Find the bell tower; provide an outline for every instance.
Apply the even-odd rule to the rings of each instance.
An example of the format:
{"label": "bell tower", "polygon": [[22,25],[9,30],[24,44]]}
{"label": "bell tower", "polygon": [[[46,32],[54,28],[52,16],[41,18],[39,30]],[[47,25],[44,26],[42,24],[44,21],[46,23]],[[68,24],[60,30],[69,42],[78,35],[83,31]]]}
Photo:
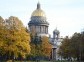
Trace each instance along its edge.
{"label": "bell tower", "polygon": [[58,29],[57,31],[57,27],[53,32],[53,38],[50,38],[50,42],[52,46],[52,60],[55,61],[56,61],[57,54],[56,50],[57,52],[57,43],[59,40],[59,35],[60,33]]}

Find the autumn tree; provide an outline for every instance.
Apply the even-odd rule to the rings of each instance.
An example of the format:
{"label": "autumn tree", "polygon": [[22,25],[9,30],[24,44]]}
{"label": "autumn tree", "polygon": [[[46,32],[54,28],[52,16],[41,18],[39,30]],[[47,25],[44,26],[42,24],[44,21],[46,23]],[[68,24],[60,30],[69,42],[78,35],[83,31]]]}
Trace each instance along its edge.
{"label": "autumn tree", "polygon": [[4,25],[4,20],[0,15],[0,29],[2,29]]}
{"label": "autumn tree", "polygon": [[52,47],[50,43],[49,42],[49,38],[45,36],[43,36],[42,39],[42,51],[44,56],[49,57],[50,57],[51,53],[51,47]]}
{"label": "autumn tree", "polygon": [[2,35],[0,38],[3,38],[1,39],[0,40],[3,40],[1,41],[0,42],[2,42],[2,44],[0,50],[0,51],[2,58],[4,57],[6,59],[13,59],[15,57],[16,58],[21,57],[25,58],[25,55],[30,53],[30,47],[29,43],[30,41],[30,37],[29,33],[27,33],[25,28],[22,23],[21,20],[20,20],[16,17],[13,16],[9,17],[9,19],[6,19],[5,22],[5,27],[4,25],[5,30],[4,28],[2,32],[0,32]]}
{"label": "autumn tree", "polygon": [[4,23],[3,25],[4,20],[0,15],[0,56],[2,56],[4,54],[2,46],[4,45],[4,37],[3,39],[4,36],[4,32],[5,34],[3,27],[4,29]]}

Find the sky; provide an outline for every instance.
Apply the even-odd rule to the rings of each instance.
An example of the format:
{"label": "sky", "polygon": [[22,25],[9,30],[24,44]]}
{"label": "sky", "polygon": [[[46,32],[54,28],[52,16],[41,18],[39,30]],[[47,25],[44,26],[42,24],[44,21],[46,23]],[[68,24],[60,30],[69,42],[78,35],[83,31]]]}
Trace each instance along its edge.
{"label": "sky", "polygon": [[[49,26],[49,34],[53,35],[52,34],[53,30],[57,28],[60,32],[60,36],[64,36],[63,37],[67,36],[71,36],[76,32],[80,32],[84,30],[84,0],[39,0],[39,1],[41,5],[42,10],[45,12],[47,20],[48,21],[50,25]],[[21,20],[22,20],[23,23],[26,27],[27,25],[30,20],[32,12],[35,10],[38,2],[38,0],[0,0],[0,16],[1,16],[5,19],[11,16],[15,16],[19,18]]]}

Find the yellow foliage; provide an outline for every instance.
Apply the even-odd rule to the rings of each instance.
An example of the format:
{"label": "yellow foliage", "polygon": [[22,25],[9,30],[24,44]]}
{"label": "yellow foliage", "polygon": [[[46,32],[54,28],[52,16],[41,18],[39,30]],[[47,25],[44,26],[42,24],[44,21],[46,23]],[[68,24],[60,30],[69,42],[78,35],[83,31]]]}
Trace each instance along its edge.
{"label": "yellow foliage", "polygon": [[[19,53],[20,54],[23,56],[25,56],[25,55],[30,53],[30,34],[26,32],[26,29],[25,28],[19,19],[16,17],[11,16],[11,18],[10,16],[8,20],[6,20],[8,24],[9,23],[8,27],[7,25],[4,25],[2,28],[4,29],[0,29],[0,54],[4,54],[2,55],[8,54],[9,51],[11,57],[12,53],[13,53],[15,57],[17,57]],[[12,23],[13,21],[13,25]],[[0,25],[0,27],[1,27],[1,26]]]}
{"label": "yellow foliage", "polygon": [[50,56],[51,52],[51,43],[50,45],[48,37],[44,36],[43,38],[42,36],[42,50],[44,54],[44,55],[49,56]]}

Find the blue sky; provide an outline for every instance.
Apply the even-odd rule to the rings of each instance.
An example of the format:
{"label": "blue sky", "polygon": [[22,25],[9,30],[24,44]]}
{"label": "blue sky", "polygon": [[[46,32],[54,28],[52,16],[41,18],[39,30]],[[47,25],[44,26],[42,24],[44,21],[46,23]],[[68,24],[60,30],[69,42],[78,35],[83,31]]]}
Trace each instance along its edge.
{"label": "blue sky", "polygon": [[[62,36],[67,36],[67,35],[71,36],[74,32],[81,32],[84,28],[84,0],[39,0],[41,5],[41,8],[45,11],[47,19],[48,22],[50,23],[49,28],[49,33],[52,34],[52,32],[57,26],[57,28],[60,32],[61,37]],[[32,13],[36,8],[36,6],[38,2],[38,0],[1,0],[0,3],[0,16],[1,16],[5,19],[9,17],[10,16],[16,16],[20,19],[21,19],[24,25],[27,26],[27,25],[30,20],[30,18]]]}

